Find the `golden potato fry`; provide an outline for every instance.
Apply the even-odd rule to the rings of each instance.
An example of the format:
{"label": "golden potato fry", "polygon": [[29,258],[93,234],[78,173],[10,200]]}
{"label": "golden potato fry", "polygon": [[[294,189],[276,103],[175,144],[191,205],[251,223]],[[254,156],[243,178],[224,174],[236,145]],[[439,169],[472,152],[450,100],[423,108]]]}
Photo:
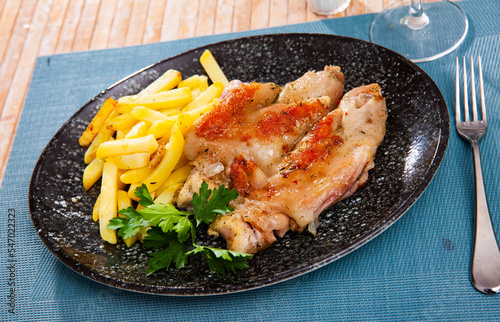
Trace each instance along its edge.
{"label": "golden potato fry", "polygon": [[157,204],[170,204],[173,202],[175,194],[177,190],[182,184],[183,183],[175,183],[171,184],[165,189],[154,199],[154,203]]}
{"label": "golden potato fry", "polygon": [[[130,198],[129,197],[127,192],[123,190],[118,190],[117,193],[117,200],[118,210],[127,209],[127,208],[132,206],[132,202]],[[133,237],[123,239],[123,240],[127,246],[128,247],[132,246],[137,240],[137,235],[131,236]],[[123,217],[125,216],[121,214],[120,214],[117,215]]]}
{"label": "golden potato fry", "polygon": [[108,98],[104,103],[92,120],[85,131],[84,131],[79,139],[79,143],[82,147],[86,147],[90,145],[93,140],[103,126],[106,120],[113,111],[117,103],[114,99]]}
{"label": "golden potato fry", "polygon": [[143,106],[152,109],[156,110],[164,108],[176,108],[183,107],[187,104],[192,101],[192,95],[190,89],[185,87],[170,90],[139,98],[133,101],[121,104],[131,108],[138,106]]}
{"label": "golden potato fry", "polygon": [[148,153],[134,153],[134,154],[115,156],[115,162],[119,169],[132,169],[141,168],[147,166],[150,159],[150,154]]}
{"label": "golden potato fry", "polygon": [[132,109],[131,114],[134,118],[140,121],[144,121],[152,123],[163,120],[167,118],[164,114],[158,111],[144,107],[145,106],[137,106]]}
{"label": "golden potato fry", "polygon": [[192,110],[206,105],[212,102],[214,99],[219,98],[222,93],[223,89],[224,91],[224,86],[219,82],[215,82],[217,83],[212,84],[208,89],[201,94],[194,100],[187,105],[182,109],[183,112],[187,112]]}
{"label": "golden potato fry", "polygon": [[200,58],[200,62],[206,72],[213,83],[218,82],[222,83],[225,87],[228,83],[227,78],[223,72],[219,65],[209,50],[205,50]]}
{"label": "golden potato fry", "polygon": [[97,222],[99,219],[99,211],[100,205],[101,195],[99,195],[94,205],[93,210],[92,217],[95,222]]}
{"label": "golden potato fry", "polygon": [[95,159],[90,163],[88,164],[84,171],[83,176],[83,185],[85,190],[88,190],[101,178],[103,170],[104,161],[101,159]]}
{"label": "golden potato fry", "polygon": [[84,161],[87,165],[88,164],[94,160],[96,156],[96,152],[100,144],[111,139],[115,132],[114,130],[106,128],[107,127],[102,127],[101,129],[87,149],[86,153],[85,151]]}
{"label": "golden potato fry", "polygon": [[99,214],[99,222],[101,238],[111,244],[116,244],[117,240],[115,230],[111,230],[107,228],[109,221],[117,216],[117,206],[118,168],[114,162],[113,158],[107,158],[104,162],[101,188]]}
{"label": "golden potato fry", "polygon": [[168,70],[161,76],[139,93],[138,96],[141,97],[147,96],[161,92],[170,90],[176,87],[182,79],[182,76],[180,72],[176,70],[171,69]]}
{"label": "golden potato fry", "polygon": [[181,72],[174,70],[167,70],[164,74],[157,79],[136,95],[124,96],[117,101],[121,104],[127,104],[135,101],[140,98],[161,92],[170,90],[176,87],[182,79]]}
{"label": "golden potato fry", "polygon": [[157,110],[166,116],[169,117],[174,116],[181,113],[181,109],[179,108],[174,108],[170,109],[166,108],[168,109],[163,109]]}
{"label": "golden potato fry", "polygon": [[125,136],[125,138],[136,138],[140,137],[145,136],[150,126],[149,122],[146,122],[142,121],[133,126],[130,130]]}
{"label": "golden potato fry", "polygon": [[203,91],[207,89],[208,87],[208,79],[206,76],[202,75],[195,75],[181,81],[178,85],[179,88],[183,87],[187,87],[191,89],[192,90],[196,88],[197,88]]}
{"label": "golden potato fry", "polygon": [[106,122],[106,127],[112,129],[116,131],[129,129],[139,122],[138,121],[138,120],[129,113],[125,113],[110,117]]}
{"label": "golden potato fry", "polygon": [[153,135],[148,135],[143,137],[137,138],[125,139],[103,142],[98,148],[96,153],[96,157],[102,159],[111,156],[122,155],[145,152],[150,154],[154,152],[158,147],[158,143]]}
{"label": "golden potato fry", "polygon": [[120,181],[126,184],[130,184],[140,182],[142,182],[145,177],[153,170],[148,167],[150,166],[146,166],[146,167],[136,169],[132,169],[125,172],[120,176]]}
{"label": "golden potato fry", "polygon": [[165,189],[173,184],[181,183],[181,184],[185,182],[188,176],[190,175],[192,168],[191,166],[187,164],[173,171],[163,184],[158,188],[157,193],[160,196]]}
{"label": "golden potato fry", "polygon": [[136,195],[135,197],[135,190],[142,184],[138,183],[131,183],[127,192],[130,199],[137,201],[139,201],[139,199]]}
{"label": "golden potato fry", "polygon": [[147,187],[150,192],[156,191],[172,172],[180,158],[183,152],[185,143],[183,135],[178,125],[175,125],[172,129],[172,131],[168,145],[166,147],[167,152],[159,164],[143,181],[143,182]]}
{"label": "golden potato fry", "polygon": [[163,138],[165,138],[164,142],[168,142],[172,129],[174,126],[178,121],[178,115],[174,116],[172,116],[160,121],[158,121],[152,124],[148,131],[148,133],[152,134],[156,139]]}

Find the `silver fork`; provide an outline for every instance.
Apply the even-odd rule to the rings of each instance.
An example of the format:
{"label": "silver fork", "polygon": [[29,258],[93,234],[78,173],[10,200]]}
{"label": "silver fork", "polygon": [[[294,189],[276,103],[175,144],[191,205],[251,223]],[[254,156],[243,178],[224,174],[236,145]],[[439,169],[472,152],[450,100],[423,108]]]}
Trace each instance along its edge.
{"label": "silver fork", "polygon": [[482,71],[480,56],[478,59],[481,106],[481,119],[478,118],[476,99],[474,72],[474,63],[471,56],[471,90],[472,112],[472,120],[470,120],[469,114],[467,86],[466,60],[464,56],[463,61],[464,120],[462,122],[460,103],[460,89],[459,58],[456,59],[456,127],[459,134],[471,143],[473,151],[476,183],[476,226],[474,251],[472,260],[471,275],[472,284],[478,291],[488,294],[494,294],[500,292],[500,253],[493,228],[491,222],[482,175],[480,156],[478,141],[486,132],[487,128],[487,117],[485,103]]}

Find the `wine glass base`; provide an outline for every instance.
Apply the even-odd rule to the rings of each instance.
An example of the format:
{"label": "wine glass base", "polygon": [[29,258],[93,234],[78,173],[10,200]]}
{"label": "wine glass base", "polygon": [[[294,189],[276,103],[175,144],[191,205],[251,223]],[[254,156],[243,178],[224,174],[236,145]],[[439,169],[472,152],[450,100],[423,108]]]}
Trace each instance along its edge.
{"label": "wine glass base", "polygon": [[403,7],[385,10],[376,16],[371,26],[370,33],[370,37],[372,42],[392,50],[408,58],[414,62],[422,62],[431,61],[441,57],[455,50],[465,38],[468,30],[468,19],[464,12],[459,6],[454,3],[446,1],[441,2],[423,3],[422,7],[430,22],[421,29],[411,29],[404,22],[408,20],[409,12],[409,7]]}

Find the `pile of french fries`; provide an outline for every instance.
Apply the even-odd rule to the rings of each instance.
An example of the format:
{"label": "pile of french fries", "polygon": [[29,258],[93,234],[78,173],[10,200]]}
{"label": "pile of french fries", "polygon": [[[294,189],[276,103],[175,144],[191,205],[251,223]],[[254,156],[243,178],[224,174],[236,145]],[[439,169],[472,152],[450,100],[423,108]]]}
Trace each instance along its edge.
{"label": "pile of french fries", "polygon": [[[216,103],[228,81],[210,51],[206,50],[199,59],[212,83],[209,87],[207,76],[197,75],[182,79],[181,73],[175,70],[169,70],[136,95],[122,97],[117,100],[108,97],[79,139],[79,144],[87,149],[83,160],[87,165],[83,175],[83,185],[85,190],[89,189],[101,179],[101,191],[93,210],[93,221],[99,221],[100,236],[107,242],[113,244],[117,243],[117,232],[107,228],[109,221],[118,215],[118,210],[132,206],[132,201],[137,199],[133,191],[138,187],[145,183],[156,204],[172,203],[176,191],[185,181],[192,169],[183,153],[186,133],[200,116],[211,109]],[[129,247],[145,235],[144,229],[137,235],[123,240]]]}

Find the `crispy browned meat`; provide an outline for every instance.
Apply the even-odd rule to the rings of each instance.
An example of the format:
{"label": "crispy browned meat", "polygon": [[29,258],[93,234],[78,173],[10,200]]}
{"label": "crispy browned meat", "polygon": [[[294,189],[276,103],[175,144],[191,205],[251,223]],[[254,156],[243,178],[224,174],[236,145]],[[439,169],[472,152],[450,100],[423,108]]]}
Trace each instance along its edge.
{"label": "crispy browned meat", "polygon": [[237,190],[241,196],[231,204],[236,209],[226,215],[219,215],[210,227],[209,233],[226,239],[229,249],[242,252],[254,253],[267,247],[290,229],[300,231],[309,226],[314,233],[318,215],[326,208],[353,193],[366,182],[376,150],[385,133],[386,110],[379,86],[375,84],[354,89],[345,95],[338,108],[334,109],[343,91],[343,76],[337,67],[326,66],[324,71],[317,73],[309,72],[295,82],[285,85],[283,91],[275,84],[241,83],[230,86],[217,106],[198,120],[194,128],[187,136],[185,154],[192,161],[195,167],[178,197],[178,206],[188,206],[193,192],[197,191],[203,180],[213,187],[223,183]]}

